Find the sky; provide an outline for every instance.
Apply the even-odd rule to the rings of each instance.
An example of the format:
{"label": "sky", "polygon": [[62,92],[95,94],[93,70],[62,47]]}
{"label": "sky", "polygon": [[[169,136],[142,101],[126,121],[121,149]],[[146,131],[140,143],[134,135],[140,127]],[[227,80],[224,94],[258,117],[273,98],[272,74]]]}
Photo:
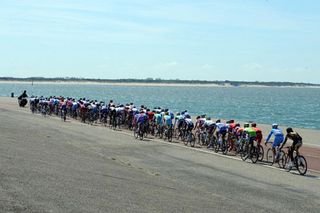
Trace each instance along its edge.
{"label": "sky", "polygon": [[285,81],[315,83],[320,83],[320,1],[304,0],[165,0],[0,0],[0,77],[69,77],[117,79],[122,78],[150,78],[200,80],[270,81]]}

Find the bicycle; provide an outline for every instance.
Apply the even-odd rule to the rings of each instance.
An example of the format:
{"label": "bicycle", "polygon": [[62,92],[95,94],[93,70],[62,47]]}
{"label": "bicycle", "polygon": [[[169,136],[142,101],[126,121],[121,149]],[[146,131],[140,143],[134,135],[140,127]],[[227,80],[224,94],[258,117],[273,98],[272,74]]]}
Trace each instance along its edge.
{"label": "bicycle", "polygon": [[144,124],[139,123],[134,130],[134,135],[135,139],[139,139],[138,138],[141,140],[143,140],[145,132],[144,131],[145,127],[144,129]]}
{"label": "bicycle", "polygon": [[201,146],[205,146],[203,145],[207,146],[208,144],[208,136],[207,131],[202,129],[198,129],[195,133],[195,138],[197,138],[197,142],[198,141],[197,143]]}
{"label": "bicycle", "polygon": [[66,110],[65,109],[61,109],[60,112],[60,116],[62,121],[63,120],[65,123],[66,119]]}
{"label": "bicycle", "polygon": [[156,125],[155,133],[155,137],[159,137],[161,140],[163,137],[164,128],[163,125],[159,124]]}
{"label": "bicycle", "polygon": [[187,130],[185,133],[183,139],[184,137],[184,143],[187,147],[188,143],[190,143],[190,146],[193,147],[195,146],[195,136],[192,132],[191,130]]}
{"label": "bicycle", "polygon": [[254,163],[255,164],[258,160],[259,156],[259,152],[257,147],[252,144],[250,146],[249,142],[250,138],[248,137],[245,138],[245,143],[243,149],[241,153],[241,159],[244,161],[246,161],[248,158],[251,159],[252,163]]}
{"label": "bicycle", "polygon": [[285,153],[284,151],[279,149],[279,147],[276,147],[276,152],[275,156],[272,148],[273,147],[269,147],[267,151],[267,157],[266,155],[267,161],[267,162],[271,167],[274,163],[278,163],[279,168],[284,168],[285,166]]}
{"label": "bicycle", "polygon": [[164,131],[164,135],[163,139],[165,140],[169,140],[167,141],[172,142],[173,132],[172,134],[173,129],[172,131],[172,126],[168,127],[166,127]]}
{"label": "bicycle", "polygon": [[[296,168],[300,175],[305,175],[308,169],[307,162],[304,156],[299,153],[296,152],[298,151],[293,151],[294,157],[293,166],[296,167]],[[292,168],[289,168],[290,156],[289,158],[288,153],[285,153],[284,160],[285,158],[284,168],[287,167],[288,169],[289,172]],[[288,150],[289,152],[290,146],[289,146],[285,148],[289,149]]]}
{"label": "bicycle", "polygon": [[260,143],[257,143],[257,147],[259,156],[258,157],[258,161],[261,161],[262,162],[264,158],[264,149]]}
{"label": "bicycle", "polygon": [[229,147],[229,145],[226,140],[223,136],[222,134],[218,134],[218,137],[214,145],[215,145],[214,147],[214,151],[217,153],[221,148],[222,153],[225,155],[227,154]]}

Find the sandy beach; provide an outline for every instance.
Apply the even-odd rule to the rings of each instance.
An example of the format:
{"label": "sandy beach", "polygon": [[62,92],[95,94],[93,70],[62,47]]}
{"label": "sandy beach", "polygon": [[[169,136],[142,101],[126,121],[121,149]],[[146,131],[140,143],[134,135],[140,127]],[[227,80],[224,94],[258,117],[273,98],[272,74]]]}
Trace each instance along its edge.
{"label": "sandy beach", "polygon": [[[57,85],[61,84],[80,85],[101,85],[122,86],[153,86],[170,87],[227,87],[225,88],[235,87],[230,84],[226,83],[227,84],[216,84],[210,83],[206,84],[202,84],[180,83],[146,83],[124,82],[104,82],[84,81],[33,81],[33,84],[53,84]],[[32,81],[11,81],[0,80],[0,83],[6,84],[32,84]],[[291,88],[320,88],[320,86],[274,86],[272,87]],[[251,87],[262,88],[269,87],[271,86],[242,84],[236,87]]]}

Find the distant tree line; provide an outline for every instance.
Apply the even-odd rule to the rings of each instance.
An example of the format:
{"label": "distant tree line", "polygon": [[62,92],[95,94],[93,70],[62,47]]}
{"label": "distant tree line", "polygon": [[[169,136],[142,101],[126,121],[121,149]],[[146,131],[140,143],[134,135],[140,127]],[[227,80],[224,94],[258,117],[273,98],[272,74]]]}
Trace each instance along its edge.
{"label": "distant tree line", "polygon": [[47,78],[41,77],[15,78],[14,77],[0,77],[0,81],[12,81],[33,82],[31,81],[38,82],[47,82],[45,81],[52,82],[86,82],[109,83],[147,83],[180,84],[198,84],[207,85],[214,84],[223,86],[227,85],[236,86],[276,86],[298,86],[302,87],[309,86],[320,86],[320,84],[305,83],[299,82],[300,83],[294,82],[271,82],[249,81],[231,81],[227,80],[221,81],[196,80],[191,80],[169,79],[154,78],[138,79],[134,79],[130,78],[126,79],[98,79],[86,78],[64,77]]}

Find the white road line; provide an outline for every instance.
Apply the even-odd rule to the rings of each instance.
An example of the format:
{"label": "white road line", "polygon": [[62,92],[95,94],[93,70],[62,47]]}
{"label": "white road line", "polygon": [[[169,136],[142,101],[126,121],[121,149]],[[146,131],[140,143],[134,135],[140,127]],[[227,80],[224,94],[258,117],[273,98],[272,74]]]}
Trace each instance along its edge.
{"label": "white road line", "polygon": [[267,165],[261,165],[261,166],[272,169],[279,170],[283,170],[281,168],[273,166]]}

